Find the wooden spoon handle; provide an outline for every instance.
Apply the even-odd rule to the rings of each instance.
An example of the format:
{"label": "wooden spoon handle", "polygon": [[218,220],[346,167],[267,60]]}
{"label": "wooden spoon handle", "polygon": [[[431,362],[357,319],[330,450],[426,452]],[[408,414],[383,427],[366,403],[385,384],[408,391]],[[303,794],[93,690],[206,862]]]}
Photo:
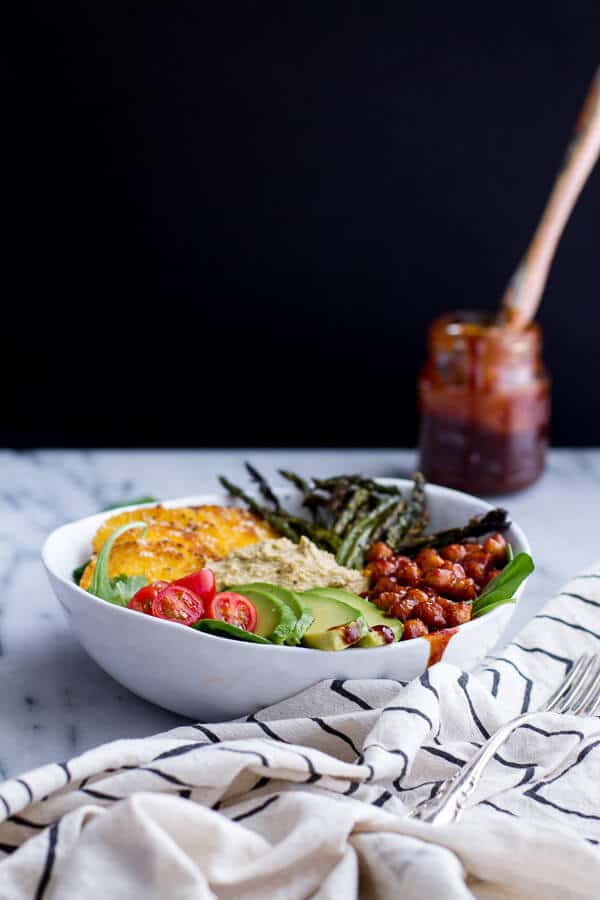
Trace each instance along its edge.
{"label": "wooden spoon handle", "polygon": [[557,245],[578,197],[600,154],[600,67],[589,90],[578,118],[573,138],[567,150],[563,166],[557,177],[554,186],[535,233],[525,255],[514,274],[503,297],[500,312],[500,321],[511,329],[518,330],[524,328],[534,317],[540,302]]}

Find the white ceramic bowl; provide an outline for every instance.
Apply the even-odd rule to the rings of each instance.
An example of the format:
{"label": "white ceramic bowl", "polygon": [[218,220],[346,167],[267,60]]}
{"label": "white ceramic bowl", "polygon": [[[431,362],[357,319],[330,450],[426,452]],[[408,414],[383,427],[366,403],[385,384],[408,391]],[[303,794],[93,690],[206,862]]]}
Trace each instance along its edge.
{"label": "white ceramic bowl", "polygon": [[[304,648],[262,645],[228,640],[112,605],[80,589],[72,580],[72,570],[89,557],[92,538],[101,522],[115,511],[95,515],[60,527],[48,536],[41,555],[54,591],[77,636],[91,657],[120,683],[147,700],[199,721],[217,721],[242,716],[290,696],[323,679],[390,678],[405,681],[418,677],[428,666],[430,644],[422,638],[375,648],[328,652]],[[461,626],[448,645],[443,659],[467,669],[475,665],[498,640],[515,607],[505,604],[485,616]],[[465,523],[469,517],[489,510],[490,505],[472,496],[430,484],[426,492],[431,516],[430,531]],[[225,494],[206,494],[168,501],[163,504],[169,507],[204,504],[231,504]],[[526,537],[515,523],[505,534],[516,552],[530,550]],[[298,508],[298,495],[293,490],[277,491],[288,509]],[[409,491],[411,483],[403,480],[381,479]]]}

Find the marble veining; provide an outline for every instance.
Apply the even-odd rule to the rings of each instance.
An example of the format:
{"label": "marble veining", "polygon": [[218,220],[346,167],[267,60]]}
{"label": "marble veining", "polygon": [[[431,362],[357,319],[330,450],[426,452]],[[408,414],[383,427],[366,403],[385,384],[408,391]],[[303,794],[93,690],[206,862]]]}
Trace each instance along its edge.
{"label": "marble veining", "polygon": [[[247,458],[276,480],[276,468],[292,468],[306,475],[360,470],[373,475],[407,475],[416,463],[413,451],[247,451],[215,450],[207,451],[71,451],[0,452],[0,778],[9,777],[46,762],[65,759],[98,744],[121,737],[136,737],[170,729],[182,719],[135,697],[104,673],[79,646],[52,594],[38,554],[46,535],[60,524],[96,512],[110,504],[148,493],[165,498],[217,490],[215,472],[247,484],[243,461]],[[552,451],[545,476],[525,494],[495,499],[506,506],[529,535],[538,567],[514,616],[507,637],[512,636],[573,573],[600,557],[600,542],[597,528],[600,493],[600,450]]]}

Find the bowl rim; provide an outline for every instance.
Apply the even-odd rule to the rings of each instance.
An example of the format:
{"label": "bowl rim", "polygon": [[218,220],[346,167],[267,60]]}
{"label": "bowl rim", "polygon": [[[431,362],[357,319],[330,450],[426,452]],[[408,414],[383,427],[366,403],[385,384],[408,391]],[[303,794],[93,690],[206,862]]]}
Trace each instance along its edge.
{"label": "bowl rim", "polygon": [[[53,546],[60,537],[60,533],[88,525],[98,525],[110,517],[130,510],[148,508],[159,505],[169,508],[217,503],[223,505],[244,508],[242,504],[233,499],[225,491],[215,491],[139,504],[133,504],[103,511],[65,523],[54,529],[46,538],[41,550],[42,563],[50,574],[87,603],[91,601],[108,615],[115,614],[133,617],[142,624],[139,612],[107,602],[82,588],[56,568],[51,559]],[[338,657],[340,651],[326,651],[305,647],[229,640],[230,644],[239,648],[239,652],[253,653],[298,651],[303,654]],[[476,502],[484,511],[495,508],[489,502],[471,494],[439,485],[427,483],[426,488],[443,499],[461,498]],[[156,627],[175,629],[181,635],[193,631],[195,637],[214,642],[223,642],[223,638],[166,620],[145,616],[144,620],[151,620]],[[484,617],[470,620],[457,628],[460,633],[466,628],[470,633],[505,612],[504,606],[499,606]],[[367,648],[351,647],[353,655],[371,653],[375,651],[402,652],[400,648],[408,646],[409,642],[397,641],[391,644]],[[512,521],[509,530],[522,546],[521,552],[531,553],[528,539],[518,524]],[[388,477],[376,477],[372,479],[383,484],[395,484],[402,488],[410,488],[413,483],[411,479]],[[294,498],[298,493],[293,487],[275,485],[272,489],[281,498]],[[525,586],[525,581],[519,588],[515,595],[517,602]],[[429,643],[426,636],[409,641],[421,641]],[[250,487],[248,494],[258,496],[258,492]]]}

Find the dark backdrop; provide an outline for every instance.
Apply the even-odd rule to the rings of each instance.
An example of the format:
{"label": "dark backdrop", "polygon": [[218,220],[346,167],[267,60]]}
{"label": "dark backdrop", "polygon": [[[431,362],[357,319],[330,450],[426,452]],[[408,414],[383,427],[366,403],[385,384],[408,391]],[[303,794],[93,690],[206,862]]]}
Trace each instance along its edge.
{"label": "dark backdrop", "polygon": [[[423,356],[426,324],[448,307],[494,307],[532,233],[599,57],[600,17],[597,0],[587,3],[456,4],[323,2],[315,3],[181,3],[133,15],[127,3],[37,4],[33,22],[11,34],[6,70],[4,218],[10,234],[4,242],[4,397],[0,442],[8,446],[51,445],[411,445],[416,438],[415,378]],[[599,444],[600,171],[595,171],[561,243],[541,312],[547,360],[555,380],[553,439],[558,444]]]}

